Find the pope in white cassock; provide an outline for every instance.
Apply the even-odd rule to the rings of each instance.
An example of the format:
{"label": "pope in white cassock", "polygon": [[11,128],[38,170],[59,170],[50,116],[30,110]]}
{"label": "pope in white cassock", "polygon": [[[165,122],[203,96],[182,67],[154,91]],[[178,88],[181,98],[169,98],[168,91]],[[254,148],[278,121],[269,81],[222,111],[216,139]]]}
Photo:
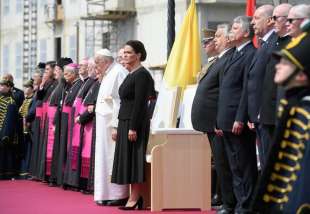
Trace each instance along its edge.
{"label": "pope in white cassock", "polygon": [[95,154],[94,188],[94,199],[98,205],[122,205],[126,203],[129,192],[128,185],[120,185],[111,183],[111,177],[114,157],[115,143],[112,139],[112,134],[113,128],[117,127],[118,119],[117,120],[120,104],[118,92],[119,87],[129,72],[121,65],[115,62],[110,51],[106,49],[101,49],[96,53],[95,58],[96,68],[103,76],[98,94],[96,106],[96,131]]}

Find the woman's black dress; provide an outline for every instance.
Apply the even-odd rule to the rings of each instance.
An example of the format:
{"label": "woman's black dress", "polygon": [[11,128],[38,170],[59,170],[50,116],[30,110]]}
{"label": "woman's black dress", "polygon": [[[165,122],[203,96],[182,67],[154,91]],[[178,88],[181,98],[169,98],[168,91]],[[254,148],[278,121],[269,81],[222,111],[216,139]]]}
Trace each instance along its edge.
{"label": "woman's black dress", "polygon": [[[121,184],[141,183],[145,181],[145,174],[144,172],[146,147],[148,142],[150,123],[150,118],[148,112],[149,99],[155,95],[154,82],[149,72],[144,67],[140,67],[135,71],[129,74],[119,88],[119,92],[121,103],[118,118],[119,119],[118,126],[118,130],[112,174],[112,183]],[[129,129],[137,131],[137,139],[134,143],[128,140],[128,133]]]}

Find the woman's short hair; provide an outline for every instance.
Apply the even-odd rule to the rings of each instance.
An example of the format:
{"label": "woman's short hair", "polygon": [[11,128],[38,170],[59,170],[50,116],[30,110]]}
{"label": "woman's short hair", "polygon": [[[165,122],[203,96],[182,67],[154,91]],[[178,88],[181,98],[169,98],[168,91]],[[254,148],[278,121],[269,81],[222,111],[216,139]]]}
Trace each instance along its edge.
{"label": "woman's short hair", "polygon": [[139,52],[141,55],[140,61],[144,61],[145,60],[147,55],[144,45],[141,41],[137,40],[130,40],[126,42],[126,45],[131,46],[133,48],[134,52],[138,54]]}

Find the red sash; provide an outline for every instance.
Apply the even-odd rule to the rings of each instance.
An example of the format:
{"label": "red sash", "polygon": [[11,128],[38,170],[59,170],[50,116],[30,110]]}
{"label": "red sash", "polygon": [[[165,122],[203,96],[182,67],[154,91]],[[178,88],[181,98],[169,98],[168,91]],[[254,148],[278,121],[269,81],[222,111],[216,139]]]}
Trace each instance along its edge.
{"label": "red sash", "polygon": [[72,107],[70,106],[63,106],[62,111],[63,113],[67,113],[68,115],[67,133],[67,151],[69,151],[71,140],[71,131],[72,115]]}
{"label": "red sash", "polygon": [[88,123],[84,126],[83,137],[83,143],[82,154],[81,173],[81,177],[85,178],[89,178],[90,165],[91,159],[91,153],[92,141],[93,123],[95,121],[93,121]]}
{"label": "red sash", "polygon": [[48,102],[44,102],[42,106],[42,121],[40,126],[41,130],[43,130],[45,122],[47,117],[48,107]]}
{"label": "red sash", "polygon": [[36,117],[38,117],[42,120],[43,111],[43,107],[36,107]]}
{"label": "red sash", "polygon": [[[71,153],[68,153],[72,155],[70,157],[71,159],[71,169],[73,170],[77,170],[78,164],[79,152],[81,137],[81,126],[79,123],[75,123],[73,124],[72,137],[72,142]],[[74,118],[75,118],[86,110],[88,110],[82,104],[82,99],[80,98],[76,98],[76,99],[73,106],[75,109],[74,114]]]}
{"label": "red sash", "polygon": [[47,136],[48,134],[47,141],[46,160],[46,175],[51,175],[51,166],[53,150],[55,134],[55,128],[54,121],[57,109],[57,106],[48,106],[47,109],[48,130]]}

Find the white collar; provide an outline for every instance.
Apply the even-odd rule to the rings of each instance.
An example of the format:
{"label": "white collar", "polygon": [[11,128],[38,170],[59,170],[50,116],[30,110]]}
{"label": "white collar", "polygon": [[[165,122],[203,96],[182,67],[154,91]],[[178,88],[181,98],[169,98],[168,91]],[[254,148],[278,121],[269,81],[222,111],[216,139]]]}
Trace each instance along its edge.
{"label": "white collar", "polygon": [[214,60],[214,59],[218,57],[216,56],[211,56],[213,57],[208,57],[208,62],[210,62]]}
{"label": "white collar", "polygon": [[231,49],[232,48],[228,48],[224,50],[218,55],[218,58],[221,58],[227,51]]}
{"label": "white collar", "polygon": [[250,43],[252,42],[250,40],[245,42],[244,43],[237,47],[236,48],[239,53],[244,47]]}
{"label": "white collar", "polygon": [[270,31],[263,36],[262,40],[265,42],[266,42],[274,31],[274,29],[271,29]]}
{"label": "white collar", "polygon": [[115,64],[115,60],[107,69],[105,73],[106,76]]}

